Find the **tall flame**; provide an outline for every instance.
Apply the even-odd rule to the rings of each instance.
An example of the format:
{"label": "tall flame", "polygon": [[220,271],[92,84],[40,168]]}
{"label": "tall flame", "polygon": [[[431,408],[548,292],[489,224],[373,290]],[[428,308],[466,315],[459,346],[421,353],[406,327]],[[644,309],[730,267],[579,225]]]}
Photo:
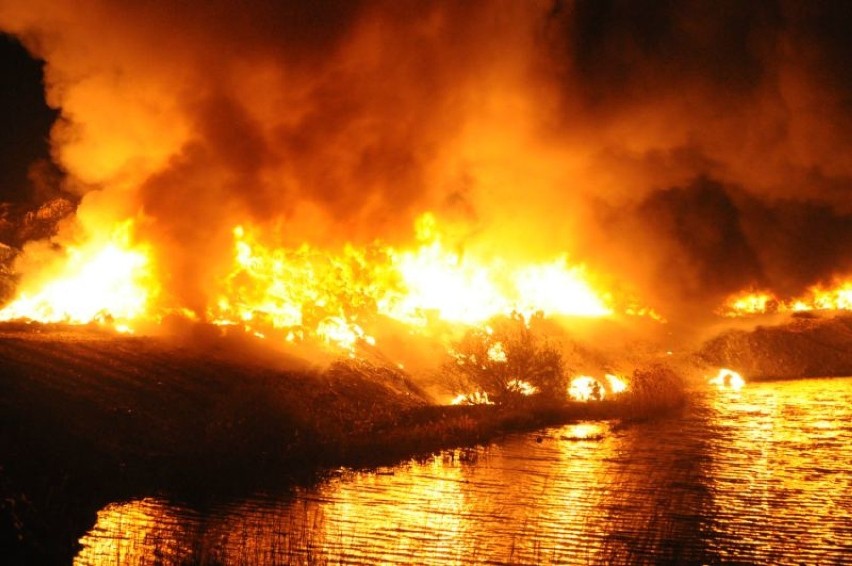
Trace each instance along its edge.
{"label": "tall flame", "polygon": [[496,315],[515,312],[527,315],[540,311],[550,314],[604,316],[612,313],[605,300],[587,281],[583,267],[569,267],[564,257],[544,264],[511,265],[500,259],[488,259],[469,254],[463,256],[445,248],[435,227],[434,217],[427,213],[417,221],[417,230],[421,243],[413,249],[401,250],[377,243],[362,249],[347,245],[339,252],[318,249],[305,244],[295,249],[268,247],[261,242],[255,229],[239,226],[234,229],[234,268],[223,280],[219,297],[208,313],[211,319],[220,324],[241,325],[254,331],[263,332],[263,327],[284,328],[318,334],[326,340],[351,350],[361,340],[371,343],[372,339],[363,328],[371,318],[382,316],[416,327],[427,327],[432,320],[478,326]]}
{"label": "tall flame", "polygon": [[[293,248],[265,244],[269,234],[250,224],[237,225],[232,232],[233,242],[231,266],[213,284],[214,291],[203,317],[220,326],[237,326],[256,336],[268,337],[272,330],[289,341],[313,337],[353,353],[360,344],[375,345],[370,324],[383,317],[417,328],[425,328],[437,321],[448,324],[481,325],[494,316],[518,313],[528,318],[535,313],[596,317],[612,315],[611,296],[594,288],[583,265],[570,266],[565,256],[538,263],[516,263],[471,252],[464,254],[446,249],[433,214],[422,214],[416,226],[419,241],[413,248],[400,249],[377,242],[361,248],[349,245],[337,250],[322,249],[306,244]],[[148,248],[132,242],[133,221],[123,221],[106,239],[66,248],[67,261],[56,276],[38,285],[23,285],[20,296],[0,312],[0,320],[23,318],[36,321],[85,323],[94,320],[109,320],[126,327],[139,320],[155,321],[162,317],[163,306],[158,303],[159,290]]]}
{"label": "tall flame", "polygon": [[133,245],[131,241],[133,222],[129,220],[117,225],[105,241],[93,240],[81,246],[68,246],[65,251],[66,257],[58,274],[45,281],[27,283],[20,290],[18,298],[0,311],[0,320],[26,319],[47,322],[85,323],[95,321],[131,321],[146,314],[151,299],[157,292],[157,286],[152,276],[149,252],[145,246]]}

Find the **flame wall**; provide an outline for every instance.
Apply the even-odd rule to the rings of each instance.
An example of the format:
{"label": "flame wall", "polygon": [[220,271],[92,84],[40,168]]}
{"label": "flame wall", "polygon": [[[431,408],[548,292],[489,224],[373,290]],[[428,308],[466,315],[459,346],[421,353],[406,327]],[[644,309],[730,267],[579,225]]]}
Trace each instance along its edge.
{"label": "flame wall", "polygon": [[44,59],[47,101],[62,113],[51,134],[54,159],[66,171],[65,188],[84,196],[76,218],[57,237],[65,243],[92,237],[126,218],[136,218],[135,238],[150,244],[165,298],[203,313],[214,280],[232,259],[232,229],[248,219],[282,244],[384,241],[405,244],[416,216],[429,209],[443,220],[457,249],[536,259],[567,253],[638,287],[647,303],[664,304],[667,316],[715,305],[723,296],[752,284],[794,290],[852,270],[852,159],[852,75],[844,71],[852,53],[849,37],[852,6],[842,2],[649,2],[630,0],[460,2],[456,1],[159,2],[0,0],[0,29],[18,36],[34,56]]}

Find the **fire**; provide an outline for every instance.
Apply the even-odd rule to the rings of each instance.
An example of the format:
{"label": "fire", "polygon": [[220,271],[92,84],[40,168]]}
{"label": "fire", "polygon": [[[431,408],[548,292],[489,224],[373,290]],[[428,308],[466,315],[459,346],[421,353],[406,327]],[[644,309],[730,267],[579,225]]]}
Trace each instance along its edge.
{"label": "fire", "polygon": [[611,374],[605,374],[605,378],[609,386],[610,391],[614,394],[618,394],[623,392],[628,389],[628,383],[623,379],[615,375]]}
{"label": "fire", "polygon": [[716,376],[712,377],[709,381],[710,384],[718,386],[721,389],[740,390],[745,384],[745,380],[738,372],[725,368],[721,368]]}
{"label": "fire", "polygon": [[529,396],[538,393],[539,391],[538,387],[535,386],[526,381],[519,379],[510,380],[507,387],[509,391],[513,391],[525,396]]}
{"label": "fire", "polygon": [[430,314],[446,322],[477,325],[499,314],[518,313],[528,317],[538,311],[554,314],[596,317],[613,314],[601,294],[595,291],[589,282],[583,266],[569,266],[566,257],[562,256],[546,263],[519,266],[507,264],[503,260],[478,257],[472,254],[465,255],[445,249],[440,233],[436,230],[434,216],[428,213],[418,219],[416,228],[421,244],[416,250],[400,252],[387,250],[405,291],[402,295],[385,302],[384,314],[401,321],[422,326],[428,323]]}
{"label": "fire", "polygon": [[487,356],[489,360],[498,363],[506,363],[508,360],[507,355],[505,352],[502,342],[497,342],[490,346],[487,352]]}
{"label": "fire", "polygon": [[469,394],[459,394],[449,403],[452,405],[491,405],[495,404],[489,399],[487,392],[481,392],[477,391]]}
{"label": "fire", "polygon": [[593,377],[584,375],[573,378],[568,389],[568,396],[573,400],[586,402],[589,401],[598,401],[603,400],[606,394],[602,383]]}
{"label": "fire", "polygon": [[270,248],[259,242],[254,234],[241,225],[233,229],[234,245],[234,261],[232,270],[220,281],[220,292],[214,307],[209,309],[208,316],[215,324],[241,326],[250,333],[266,335],[268,330],[283,330],[289,341],[305,337],[305,332],[316,335],[326,342],[351,351],[360,343],[374,344],[375,340],[357,323],[359,317],[368,315],[375,307],[377,290],[382,286],[370,278],[381,279],[381,257],[376,263],[376,273],[370,273],[367,261],[371,251],[347,247],[338,255],[328,254],[305,244],[296,249]]}
{"label": "fire", "polygon": [[[425,213],[416,222],[417,243],[411,248],[398,248],[378,242],[359,248],[348,244],[338,249],[318,248],[305,243],[296,247],[276,245],[271,235],[255,225],[243,224],[233,227],[230,267],[214,281],[206,313],[190,313],[193,320],[203,319],[223,327],[236,327],[255,337],[294,341],[315,339],[354,355],[358,348],[375,346],[374,328],[382,318],[398,322],[427,334],[434,323],[479,327],[495,316],[519,315],[529,320],[534,314],[604,317],[614,313],[612,296],[596,288],[583,265],[570,265],[565,256],[538,263],[511,263],[502,258],[448,249],[433,214]],[[131,332],[138,321],[158,322],[167,311],[157,302],[159,291],[148,247],[132,243],[133,221],[121,222],[108,238],[65,248],[67,259],[58,275],[38,285],[24,285],[18,298],[0,312],[2,320],[23,318],[34,321],[85,323],[95,320],[112,320],[120,332]],[[506,354],[498,342],[488,354],[492,361],[506,360]],[[178,305],[170,305],[168,312],[190,312]],[[524,393],[528,389],[519,381],[518,390]]]}
{"label": "fire", "polygon": [[605,374],[603,382],[591,376],[583,375],[573,378],[569,385],[568,392],[568,397],[576,401],[599,401],[604,399],[608,395],[618,395],[628,390],[628,382],[622,378],[613,374]]}
{"label": "fire", "polygon": [[70,246],[65,249],[65,260],[58,274],[45,281],[25,283],[19,292],[19,297],[0,311],[0,319],[5,321],[19,319],[46,322],[86,323],[94,321],[113,321],[120,332],[130,332],[132,328],[130,322],[145,314],[152,296],[158,291],[151,272],[151,264],[148,249],[144,246],[132,244],[131,239],[133,224],[131,220],[118,225],[106,241],[91,241],[81,246]]}
{"label": "fire", "polygon": [[770,291],[758,291],[739,293],[730,297],[725,303],[720,312],[726,316],[733,317],[753,314],[797,312],[824,310],[852,310],[852,277],[835,280],[831,285],[816,285],[809,288],[802,296],[785,300],[779,298]]}
{"label": "fire", "polygon": [[[471,393],[462,393],[453,398],[450,402],[451,405],[493,405],[494,403],[489,397],[488,392],[476,391]],[[539,392],[538,388],[526,381],[519,379],[513,379],[508,382],[506,390],[526,396],[530,396]]]}
{"label": "fire", "polygon": [[[445,248],[434,217],[427,213],[418,219],[416,229],[420,244],[412,250],[401,250],[378,243],[362,248],[347,246],[338,251],[321,250],[305,244],[295,249],[266,246],[260,239],[257,230],[238,225],[234,230],[234,268],[222,281],[222,291],[207,316],[218,324],[242,326],[248,330],[263,332],[265,328],[282,329],[317,335],[326,341],[352,351],[360,344],[375,344],[375,340],[364,328],[379,315],[414,327],[425,328],[433,321],[476,326],[497,315],[515,313],[530,315],[535,312],[592,316],[603,316],[613,313],[604,300],[584,278],[583,267],[569,267],[564,257],[545,264],[511,266],[499,259],[487,260],[469,254],[464,257]],[[505,354],[495,343],[492,361]]]}

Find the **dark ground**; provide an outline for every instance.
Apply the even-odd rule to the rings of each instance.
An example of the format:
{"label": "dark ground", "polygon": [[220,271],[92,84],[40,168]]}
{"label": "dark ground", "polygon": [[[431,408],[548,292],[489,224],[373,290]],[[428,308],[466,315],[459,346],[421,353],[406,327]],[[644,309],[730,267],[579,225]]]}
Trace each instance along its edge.
{"label": "dark ground", "polygon": [[830,314],[818,315],[803,313],[789,318],[779,324],[769,325],[759,325],[749,330],[729,330],[705,342],[698,353],[698,357],[706,364],[735,369],[751,380],[852,375],[852,314]]}
{"label": "dark ground", "polygon": [[212,498],[226,498],[288,483],[317,481],[325,469],[340,466],[374,466],[447,447],[477,444],[510,430],[531,429],[568,419],[610,417],[617,408],[605,403],[501,410],[490,407],[446,407],[431,405],[418,387],[399,371],[349,359],[322,369],[299,368],[261,349],[256,342],[218,338],[182,340],[122,336],[92,328],[7,324],[0,326],[0,540],[5,563],[66,563],[76,554],[78,538],[94,523],[96,511],[109,502],[140,496],[168,494],[203,505]]}
{"label": "dark ground", "polygon": [[[98,510],[110,502],[151,495],[169,495],[203,506],[218,498],[237,497],[288,483],[318,481],[329,467],[383,465],[443,448],[486,442],[508,431],[533,429],[574,419],[647,417],[677,406],[679,391],[651,371],[633,373],[634,390],[643,390],[647,406],[635,400],[594,403],[532,404],[515,408],[435,406],[403,372],[351,359],[320,369],[297,365],[260,347],[255,341],[214,337],[187,340],[122,336],[92,328],[4,324],[0,328],[0,552],[5,564],[66,563],[77,553],[77,539],[93,525]],[[725,332],[706,342],[695,354],[697,364],[733,367],[751,380],[763,378],[852,375],[852,316],[796,317],[777,325]]]}

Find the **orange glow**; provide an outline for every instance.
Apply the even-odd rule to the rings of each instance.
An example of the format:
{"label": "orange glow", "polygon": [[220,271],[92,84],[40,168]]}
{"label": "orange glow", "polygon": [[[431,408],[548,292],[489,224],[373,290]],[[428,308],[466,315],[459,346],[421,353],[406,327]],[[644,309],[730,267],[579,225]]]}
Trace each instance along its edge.
{"label": "orange glow", "polygon": [[487,392],[481,392],[477,391],[469,394],[460,394],[451,400],[450,405],[491,405],[495,404],[489,399]]}
{"label": "orange glow", "polygon": [[628,383],[624,379],[612,374],[606,374],[605,378],[609,387],[609,391],[613,394],[618,394],[623,392],[628,389]]}
{"label": "orange glow", "polygon": [[526,381],[518,379],[513,379],[508,382],[507,387],[509,391],[513,391],[521,394],[525,396],[529,396],[538,393],[539,389],[535,386]]}
{"label": "orange glow", "polygon": [[573,378],[568,389],[568,395],[572,400],[585,402],[592,401],[598,401],[603,400],[606,395],[604,387],[602,383],[593,377],[583,375]]}
{"label": "orange glow", "polygon": [[603,381],[590,376],[584,375],[578,376],[572,379],[567,392],[570,399],[583,402],[603,400],[608,395],[618,395],[628,390],[628,382],[624,379],[613,374],[605,374]]}
{"label": "orange glow", "polygon": [[730,297],[725,303],[720,312],[726,316],[733,317],[753,314],[818,311],[819,310],[852,310],[852,278],[836,279],[832,284],[811,286],[804,295],[783,301],[769,291],[760,291],[739,293]]}
{"label": "orange glow", "polygon": [[721,368],[716,376],[712,377],[709,381],[710,384],[718,386],[721,389],[740,390],[745,384],[745,380],[738,372],[725,368]]}
{"label": "orange glow", "polygon": [[569,266],[564,256],[547,263],[524,265],[510,265],[499,259],[481,258],[469,253],[463,257],[458,253],[445,249],[433,215],[426,213],[417,220],[417,233],[422,245],[415,250],[400,252],[388,250],[394,269],[399,275],[403,294],[382,302],[383,314],[404,322],[421,326],[426,325],[430,314],[447,322],[479,324],[496,315],[516,312],[528,317],[538,311],[553,314],[597,317],[613,314],[600,293],[596,292],[589,282],[582,266]]}
{"label": "orange glow", "polygon": [[[162,501],[147,498],[120,503],[111,503],[97,512],[97,520],[91,530],[79,540],[81,547],[80,553],[74,558],[74,564],[105,564],[109,563],[140,564],[159,560],[168,563],[177,563],[185,561],[192,551],[187,541],[188,532],[175,511]],[[151,540],[157,541],[156,551],[152,551],[149,546]]]}
{"label": "orange glow", "polygon": [[26,282],[19,290],[19,297],[0,311],[0,320],[6,321],[19,319],[43,322],[87,323],[92,321],[115,322],[117,331],[126,332],[133,331],[130,322],[144,315],[151,299],[158,291],[153,279],[147,247],[131,244],[132,220],[120,223],[105,241],[93,240],[81,246],[69,246],[65,251],[65,261],[56,275],[45,281]]}
{"label": "orange glow", "polygon": [[508,360],[507,355],[505,351],[501,342],[497,342],[490,346],[487,352],[487,356],[490,361],[498,363],[506,363]]}
{"label": "orange glow", "polygon": [[[327,342],[353,352],[358,345],[375,345],[375,339],[365,330],[370,320],[380,315],[414,327],[424,328],[434,321],[476,326],[495,316],[514,312],[528,315],[540,311],[550,314],[604,316],[613,312],[585,278],[582,267],[569,267],[564,258],[541,264],[510,266],[500,259],[486,260],[469,253],[464,257],[445,249],[433,215],[426,213],[419,218],[415,227],[420,244],[413,249],[403,250],[377,244],[363,248],[348,246],[337,252],[317,249],[305,244],[295,249],[269,247],[260,241],[257,230],[239,226],[234,229],[234,268],[223,280],[219,297],[207,314],[216,324],[240,326],[254,332],[264,332],[263,328],[282,329],[317,335]],[[495,344],[488,353],[493,362],[505,357],[501,344]]]}
{"label": "orange glow", "polygon": [[[397,321],[429,336],[435,323],[478,327],[495,316],[519,315],[529,319],[535,314],[601,317],[614,314],[612,294],[596,288],[583,265],[570,265],[564,256],[538,263],[511,263],[503,258],[447,250],[433,214],[425,213],[414,224],[418,241],[412,248],[402,249],[377,243],[361,247],[349,245],[330,250],[305,244],[295,247],[269,245],[270,235],[259,227],[246,224],[233,227],[230,266],[212,281],[204,318],[215,325],[241,330],[253,336],[292,342],[314,339],[354,356],[359,349],[376,346],[375,330],[381,319]],[[35,284],[28,282],[21,287],[19,296],[0,313],[1,320],[24,319],[46,322],[87,323],[93,321],[110,321],[119,332],[133,332],[141,321],[156,323],[167,313],[189,312],[193,321],[198,317],[180,305],[162,306],[158,300],[160,293],[148,247],[132,242],[133,221],[124,221],[105,239],[94,238],[83,246],[66,246],[66,259],[57,275]],[[507,361],[502,344],[496,342],[487,353],[492,362]],[[529,389],[519,384],[521,393]]]}
{"label": "orange glow", "polygon": [[726,302],[726,312],[727,316],[736,316],[744,314],[750,314],[765,313],[771,311],[770,306],[779,304],[772,294],[765,292],[757,292],[733,297]]}

